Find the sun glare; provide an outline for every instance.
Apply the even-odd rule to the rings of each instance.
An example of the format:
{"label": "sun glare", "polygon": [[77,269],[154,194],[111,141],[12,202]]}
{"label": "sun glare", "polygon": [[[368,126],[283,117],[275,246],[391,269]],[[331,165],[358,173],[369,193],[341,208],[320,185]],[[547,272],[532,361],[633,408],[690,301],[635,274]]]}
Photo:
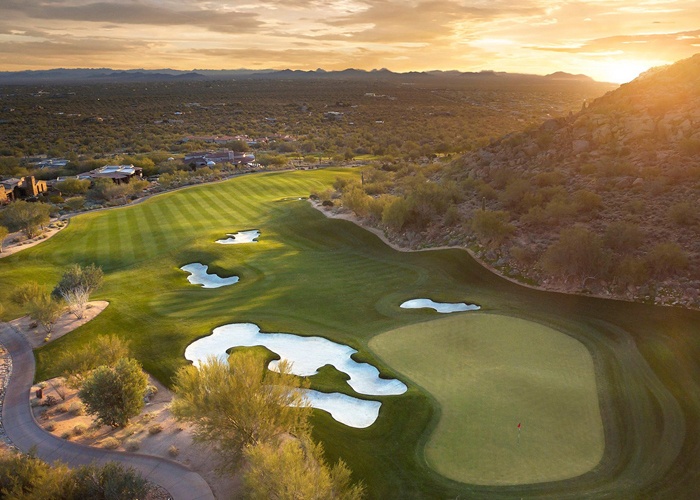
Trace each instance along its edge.
{"label": "sun glare", "polygon": [[650,63],[636,60],[619,60],[617,61],[611,61],[607,63],[601,72],[604,76],[604,80],[609,82],[623,84],[631,81],[654,65]]}

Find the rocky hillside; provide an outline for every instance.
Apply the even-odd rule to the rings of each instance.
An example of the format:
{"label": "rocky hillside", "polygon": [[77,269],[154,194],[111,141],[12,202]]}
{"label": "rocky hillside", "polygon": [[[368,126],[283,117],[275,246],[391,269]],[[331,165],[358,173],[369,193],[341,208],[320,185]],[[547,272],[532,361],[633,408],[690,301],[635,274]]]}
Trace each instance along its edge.
{"label": "rocky hillside", "polygon": [[[466,195],[456,203],[463,221],[461,242],[476,248],[480,255],[504,272],[549,288],[576,290],[617,297],[696,307],[700,306],[700,54],[672,65],[652,70],[565,117],[549,120],[536,128],[503,137],[484,148],[471,153],[430,178],[440,183],[457,182]],[[446,233],[454,241],[456,230],[445,226]]]}

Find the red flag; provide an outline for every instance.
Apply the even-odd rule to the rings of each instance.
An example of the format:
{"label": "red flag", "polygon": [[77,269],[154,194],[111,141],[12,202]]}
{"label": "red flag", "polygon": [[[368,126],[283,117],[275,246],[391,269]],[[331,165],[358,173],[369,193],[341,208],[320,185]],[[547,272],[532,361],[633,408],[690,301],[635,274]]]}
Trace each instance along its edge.
{"label": "red flag", "polygon": [[517,428],[520,429],[521,427],[521,423],[518,423]]}

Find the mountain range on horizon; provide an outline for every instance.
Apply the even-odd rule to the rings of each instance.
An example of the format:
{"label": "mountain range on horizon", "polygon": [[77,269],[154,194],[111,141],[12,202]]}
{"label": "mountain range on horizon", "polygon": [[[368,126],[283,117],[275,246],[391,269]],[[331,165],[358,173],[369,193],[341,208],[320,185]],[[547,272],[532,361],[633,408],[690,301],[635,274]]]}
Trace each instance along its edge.
{"label": "mountain range on horizon", "polygon": [[488,79],[520,81],[527,82],[568,81],[595,82],[591,77],[581,74],[573,74],[560,71],[546,75],[511,73],[489,70],[470,72],[434,70],[430,71],[398,73],[384,68],[380,69],[366,70],[350,68],[344,70],[330,71],[321,69],[311,70],[283,70],[265,69],[259,70],[245,69],[217,70],[195,69],[191,71],[175,70],[166,68],[153,70],[141,69],[117,70],[109,68],[57,68],[48,70],[28,70],[7,72],[0,72],[0,84],[98,83],[167,82],[187,81],[272,79],[289,80],[317,79],[340,80],[394,80],[406,83],[428,81],[440,78],[475,79],[484,80]]}

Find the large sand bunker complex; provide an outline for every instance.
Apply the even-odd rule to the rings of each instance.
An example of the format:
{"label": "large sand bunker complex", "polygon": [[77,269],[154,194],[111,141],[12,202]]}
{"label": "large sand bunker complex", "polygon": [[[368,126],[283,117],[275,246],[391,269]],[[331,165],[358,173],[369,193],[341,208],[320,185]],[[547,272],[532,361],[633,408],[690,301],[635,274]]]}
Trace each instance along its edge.
{"label": "large sand bunker complex", "polygon": [[[367,395],[384,396],[403,394],[408,388],[400,380],[380,378],[378,369],[370,364],[357,362],[350,357],[357,351],[351,347],[333,342],[321,337],[307,337],[286,333],[262,333],[257,325],[250,323],[233,323],[216,328],[211,335],[198,339],[186,348],[185,357],[196,365],[212,355],[227,359],[227,350],[236,347],[264,346],[292,364],[291,370],[293,374],[301,376],[314,376],[322,366],[331,365],[349,376],[348,384],[358,393]],[[309,390],[308,397],[313,407],[329,411],[335,419],[353,427],[366,427],[376,420],[381,402],[362,400],[338,393],[319,393]],[[275,370],[280,362],[275,360],[270,363],[269,368]]]}

